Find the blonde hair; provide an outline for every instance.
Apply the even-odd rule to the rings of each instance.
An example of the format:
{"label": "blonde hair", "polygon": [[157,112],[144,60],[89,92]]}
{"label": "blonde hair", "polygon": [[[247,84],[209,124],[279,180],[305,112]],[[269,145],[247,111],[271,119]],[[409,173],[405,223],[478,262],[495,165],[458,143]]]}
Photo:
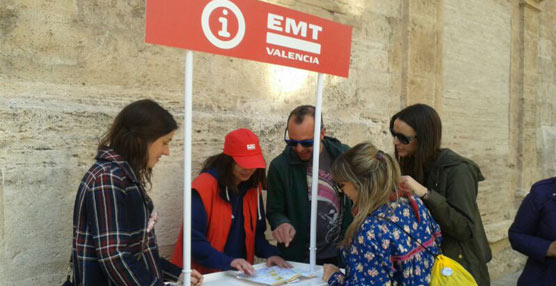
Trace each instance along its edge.
{"label": "blonde hair", "polygon": [[371,142],[364,142],[355,146],[337,158],[331,168],[331,172],[336,182],[348,182],[352,183],[357,194],[357,198],[353,203],[353,207],[358,209],[357,215],[355,214],[352,222],[347,229],[345,237],[341,244],[348,246],[359,228],[368,215],[380,207],[388,202],[391,194],[396,193],[400,180],[400,169],[398,163],[389,155],[379,150]]}

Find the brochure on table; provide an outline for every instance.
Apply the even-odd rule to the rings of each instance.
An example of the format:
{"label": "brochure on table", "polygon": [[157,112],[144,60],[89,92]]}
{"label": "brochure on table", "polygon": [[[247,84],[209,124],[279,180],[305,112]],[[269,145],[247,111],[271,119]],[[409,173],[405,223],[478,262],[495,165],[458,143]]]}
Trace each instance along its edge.
{"label": "brochure on table", "polygon": [[277,267],[266,267],[265,263],[254,265],[254,267],[257,271],[257,274],[252,276],[246,276],[237,271],[226,271],[209,274],[204,276],[203,286],[209,286],[224,285],[228,286],[245,285],[286,285],[309,286],[313,286],[328,285],[325,281],[322,280],[322,266],[316,266],[316,272],[312,274],[309,273],[310,265],[305,263],[289,262],[294,268],[290,269],[281,269]]}

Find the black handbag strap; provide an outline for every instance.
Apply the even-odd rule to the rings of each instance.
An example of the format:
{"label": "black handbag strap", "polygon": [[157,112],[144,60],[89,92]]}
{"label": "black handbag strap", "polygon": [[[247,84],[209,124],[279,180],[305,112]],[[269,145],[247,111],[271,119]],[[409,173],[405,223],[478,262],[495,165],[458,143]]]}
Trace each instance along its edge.
{"label": "black handbag strap", "polygon": [[[383,220],[390,222],[390,223],[395,225],[411,238],[412,240],[416,242],[426,251],[434,257],[436,258],[440,253],[441,255],[441,251],[439,248],[439,253],[436,254],[432,252],[429,248],[424,246],[421,242],[408,232],[405,229],[395,222],[388,218],[383,216],[374,216],[376,217]],[[431,237],[432,239],[432,234]]]}
{"label": "black handbag strap", "polygon": [[62,285],[63,286],[73,286],[74,284],[74,282],[72,278],[73,274],[73,258],[72,260],[73,255],[70,255],[70,257],[68,267],[68,271],[67,275],[66,280]]}

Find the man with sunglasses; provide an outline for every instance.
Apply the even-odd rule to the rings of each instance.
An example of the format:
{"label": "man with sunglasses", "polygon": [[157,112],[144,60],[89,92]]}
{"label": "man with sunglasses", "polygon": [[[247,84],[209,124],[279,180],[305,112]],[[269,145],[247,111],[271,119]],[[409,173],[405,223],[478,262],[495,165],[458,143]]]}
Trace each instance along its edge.
{"label": "man with sunglasses", "polygon": [[[310,207],[312,174],[313,136],[314,129],[315,107],[308,105],[303,105],[294,109],[289,115],[284,135],[286,146],[282,153],[270,162],[268,176],[267,217],[272,229],[272,235],[276,240],[284,258],[291,261],[308,262],[309,256]],[[351,201],[340,193],[335,182],[330,174],[330,166],[335,159],[349,147],[336,139],[325,135],[325,128],[321,121],[319,168],[318,204],[317,223],[317,264],[329,263],[338,264],[338,256],[337,243],[343,238],[346,228],[352,221],[351,208]]]}

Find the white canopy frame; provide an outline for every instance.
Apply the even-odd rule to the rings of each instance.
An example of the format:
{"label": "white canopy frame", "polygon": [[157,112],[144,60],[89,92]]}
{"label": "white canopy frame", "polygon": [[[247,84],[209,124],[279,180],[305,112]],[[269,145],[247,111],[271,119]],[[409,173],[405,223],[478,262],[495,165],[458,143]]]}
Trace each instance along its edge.
{"label": "white canopy frame", "polygon": [[[192,101],[193,79],[193,52],[186,49],[185,66],[184,116],[184,193],[183,200],[184,204],[183,213],[183,219],[184,223],[183,232],[183,270],[184,276],[183,285],[189,286],[191,282],[191,213],[191,180],[192,129]],[[310,256],[310,273],[316,272],[316,229],[318,189],[318,178],[320,145],[322,97],[323,87],[323,74],[318,72],[317,83],[317,89],[315,111],[314,137],[313,160],[313,166],[317,166],[312,169],[311,207],[310,230],[310,244],[309,248]]]}

